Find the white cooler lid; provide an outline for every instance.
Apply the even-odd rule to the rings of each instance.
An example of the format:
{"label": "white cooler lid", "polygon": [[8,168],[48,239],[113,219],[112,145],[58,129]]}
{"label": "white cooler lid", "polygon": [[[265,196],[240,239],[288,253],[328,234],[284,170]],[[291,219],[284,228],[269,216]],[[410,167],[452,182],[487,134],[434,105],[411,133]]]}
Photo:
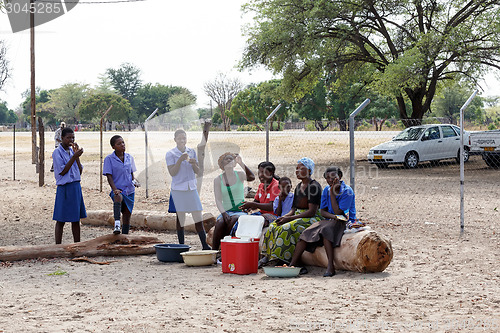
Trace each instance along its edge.
{"label": "white cooler lid", "polygon": [[263,216],[251,215],[243,215],[238,217],[238,226],[236,231],[235,236],[239,238],[260,238],[265,220]]}

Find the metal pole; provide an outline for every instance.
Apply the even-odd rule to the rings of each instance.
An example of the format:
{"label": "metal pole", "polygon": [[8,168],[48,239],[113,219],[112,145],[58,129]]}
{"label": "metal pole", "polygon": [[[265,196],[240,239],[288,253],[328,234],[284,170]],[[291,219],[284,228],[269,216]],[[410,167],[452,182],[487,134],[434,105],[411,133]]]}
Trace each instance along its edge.
{"label": "metal pole", "polygon": [[38,163],[39,167],[39,187],[42,187],[44,184],[44,175],[45,171],[44,166],[44,157],[45,145],[44,130],[44,126],[43,121],[41,117],[38,117],[39,134],[40,140],[39,159]]}
{"label": "metal pole", "polygon": [[460,220],[461,234],[464,230],[464,163],[463,159],[464,151],[463,128],[463,115],[464,111],[478,92],[476,89],[460,110]]}
{"label": "metal pole", "polygon": [[269,119],[273,117],[278,110],[279,110],[281,106],[281,102],[271,113],[266,119],[266,161],[269,162]]}
{"label": "metal pole", "polygon": [[103,164],[102,166],[103,160],[102,162],[103,152],[103,128],[102,130],[103,125],[103,121],[106,116],[113,106],[112,104],[103,115],[100,120],[100,192],[102,192],[103,179],[102,174],[103,170]]}
{"label": "metal pole", "polygon": [[149,196],[148,179],[148,139],[147,122],[157,113],[158,109],[157,107],[154,112],[146,119],[144,123],[145,135],[145,165],[146,185],[146,198],[150,197]]}
{"label": "metal pole", "polygon": [[16,136],[15,131],[16,133],[16,126],[14,123],[13,130],[13,180],[15,180],[16,168],[16,160],[15,156],[16,146],[15,140]]}
{"label": "metal pole", "polygon": [[[36,113],[35,74],[35,45],[34,12],[30,11],[30,53],[31,75],[31,82],[30,86],[31,92],[31,102],[30,106],[31,110],[31,115],[30,119],[31,123],[32,141],[32,164],[37,164],[38,162],[37,146],[36,123]],[[34,7],[34,0],[30,0],[30,8]]]}
{"label": "metal pole", "polygon": [[370,103],[370,99],[366,99],[355,111],[350,114],[349,119],[349,124],[350,152],[350,185],[354,192],[355,190],[355,169],[354,146],[354,117]]}

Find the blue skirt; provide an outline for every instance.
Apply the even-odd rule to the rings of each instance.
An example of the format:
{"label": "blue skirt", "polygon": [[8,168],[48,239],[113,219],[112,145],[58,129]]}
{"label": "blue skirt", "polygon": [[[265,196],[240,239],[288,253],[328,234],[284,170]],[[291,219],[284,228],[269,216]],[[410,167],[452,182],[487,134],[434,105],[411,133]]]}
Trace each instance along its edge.
{"label": "blue skirt", "polygon": [[67,184],[57,186],[56,196],[53,215],[53,220],[60,222],[79,222],[81,218],[86,218],[87,216],[83,198],[81,186],[79,181],[75,181]]}
{"label": "blue skirt", "polygon": [[[131,214],[134,206],[135,198],[135,192],[132,193],[128,195],[123,195],[125,194],[121,193],[122,197],[122,213],[123,211],[123,203]],[[111,191],[109,195],[112,199],[114,203],[114,196],[115,196],[113,191]]]}
{"label": "blue skirt", "polygon": [[202,211],[202,206],[197,190],[193,190],[183,191],[175,190],[171,190],[169,201],[169,205],[168,212],[172,213],[181,212],[189,212],[187,213],[198,211]]}

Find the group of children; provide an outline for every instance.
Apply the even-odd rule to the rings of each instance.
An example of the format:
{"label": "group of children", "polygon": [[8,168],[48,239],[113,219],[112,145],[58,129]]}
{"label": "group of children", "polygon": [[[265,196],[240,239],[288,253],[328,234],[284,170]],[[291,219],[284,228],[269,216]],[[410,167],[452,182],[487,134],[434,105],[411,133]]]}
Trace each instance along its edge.
{"label": "group of children", "polygon": [[[266,265],[271,261],[296,265],[304,251],[313,252],[316,247],[324,245],[329,262],[325,276],[334,276],[333,248],[339,245],[345,229],[362,226],[356,219],[354,191],[341,180],[343,172],[337,167],[328,167],[323,176],[328,184],[322,191],[320,183],[313,179],[314,163],[310,158],[302,158],[297,162],[296,173],[299,182],[292,193],[292,180],[287,177],[278,178],[273,162],[263,162],[258,165],[259,186],[253,201],[245,201],[243,182],[255,180],[255,175],[243,162],[240,155],[232,153],[224,153],[217,161],[223,173],[214,179],[214,191],[216,204],[220,212],[214,230],[212,248],[218,251],[222,237],[235,233],[239,216],[249,214],[262,215],[265,220],[265,228],[262,257],[258,265]],[[74,242],[80,242],[80,219],[87,217],[80,182],[83,169],[80,160],[83,151],[74,140],[74,131],[64,127],[61,132],[61,143],[53,152],[54,173],[57,187],[53,218],[56,222],[55,231],[56,245],[61,243],[65,222],[71,222]],[[173,133],[176,147],[167,152],[165,157],[168,171],[172,178],[168,212],[176,213],[178,242],[184,245],[184,229],[186,213],[191,213],[203,249],[209,249],[202,221],[202,206],[199,196],[196,177],[201,175],[195,150],[186,146],[187,139],[186,132],[181,129]],[[115,135],[109,140],[114,152],[104,159],[103,172],[111,188],[110,196],[113,202],[114,234],[129,234],[130,219],[134,204],[135,187],[141,186],[133,175],[136,169],[133,157],[125,151],[125,142],[121,136]],[[245,172],[234,170],[238,164]],[[304,267],[302,273],[308,271]]]}
{"label": "group of children", "polygon": [[[80,182],[83,169],[79,158],[83,153],[83,149],[78,146],[74,139],[74,131],[69,128],[63,128],[61,132],[61,144],[53,151],[53,165],[57,188],[53,217],[56,222],[55,233],[56,245],[61,243],[65,222],[71,222],[74,242],[80,242],[80,219],[86,217],[86,212]],[[211,249],[206,240],[206,235],[202,222],[202,207],[197,190],[196,175],[200,173],[196,152],[186,146],[186,131],[178,130],[174,133],[175,148],[166,153],[167,168],[172,177],[171,192],[168,211],[177,214],[177,232],[180,245],[184,243],[184,225],[186,212],[192,214],[203,249]],[[137,171],[133,157],[125,151],[125,142],[121,136],[115,135],[110,140],[110,144],[114,151],[104,159],[103,168],[103,173],[106,177],[111,188],[110,196],[113,202],[114,227],[113,234],[129,234],[131,214],[134,206],[135,190],[141,184],[134,178],[134,172]]]}

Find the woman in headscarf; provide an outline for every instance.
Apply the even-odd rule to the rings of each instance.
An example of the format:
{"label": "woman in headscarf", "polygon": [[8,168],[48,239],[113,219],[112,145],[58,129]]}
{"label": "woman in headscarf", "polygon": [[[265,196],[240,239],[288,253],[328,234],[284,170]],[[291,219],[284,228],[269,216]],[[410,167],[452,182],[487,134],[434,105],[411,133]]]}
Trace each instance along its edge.
{"label": "woman in headscarf", "polygon": [[320,184],[315,180],[311,178],[314,171],[314,163],[310,158],[304,157],[297,162],[296,171],[296,175],[300,182],[295,188],[292,209],[286,214],[270,224],[269,228],[264,236],[263,249],[264,256],[259,262],[259,266],[265,265],[270,260],[278,260],[285,263],[290,263],[297,242],[300,235],[303,231],[314,223],[322,219],[318,209],[320,205],[322,189]]}

